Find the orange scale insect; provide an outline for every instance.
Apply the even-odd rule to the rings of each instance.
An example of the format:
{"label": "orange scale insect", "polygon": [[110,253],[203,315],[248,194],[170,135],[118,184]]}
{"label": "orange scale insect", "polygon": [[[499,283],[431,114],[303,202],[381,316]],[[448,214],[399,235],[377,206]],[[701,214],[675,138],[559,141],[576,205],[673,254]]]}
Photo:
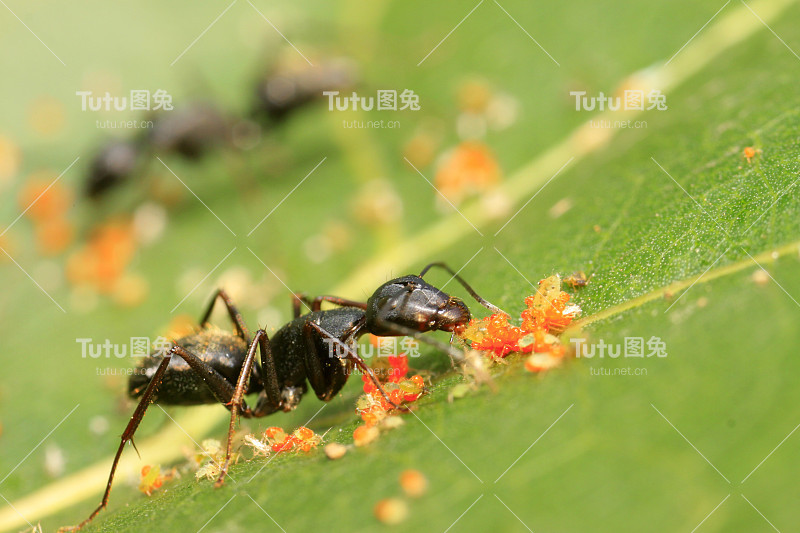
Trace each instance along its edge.
{"label": "orange scale insect", "polygon": [[421,395],[421,393],[405,393],[403,396],[403,401],[408,403],[416,401]]}
{"label": "orange scale insect", "polygon": [[377,390],[374,384],[370,378],[367,374],[362,374],[362,380],[364,384],[363,389],[364,393],[369,394]]}
{"label": "orange scale insect", "polygon": [[564,330],[572,322],[573,318],[572,316],[559,315],[557,316],[552,316],[547,318],[546,321],[547,330],[556,332],[560,332]]}
{"label": "orange scale insect", "polygon": [[572,322],[579,309],[575,308],[565,315],[570,297],[568,293],[561,291],[561,281],[557,274],[539,282],[537,293],[525,298],[526,309],[522,311],[520,316],[521,324],[519,328],[509,323],[510,316],[502,314],[495,314],[480,320],[474,320],[465,328],[462,337],[471,342],[472,349],[493,353],[494,356],[504,357],[512,352],[531,353],[553,352],[554,348],[559,345],[557,339],[550,334],[563,331]]}
{"label": "orange scale insect", "polygon": [[508,339],[494,339],[488,338],[481,342],[473,343],[472,348],[483,351],[491,352],[498,356],[502,357],[514,351],[518,348],[518,343],[516,339],[512,340]]}
{"label": "orange scale insect", "polygon": [[269,427],[264,431],[264,435],[267,439],[272,440],[285,440],[286,434],[282,428],[278,427]]}
{"label": "orange scale insect", "polygon": [[403,393],[403,402],[414,402],[421,396],[424,391],[424,381],[422,377],[417,375],[405,380],[400,383],[400,389]]}
{"label": "orange scale insect", "polygon": [[409,370],[407,358],[404,354],[396,356],[389,356],[388,360],[390,367],[387,381],[393,383],[397,383],[403,380],[408,373]]}
{"label": "orange scale insect", "polygon": [[403,395],[403,391],[399,389],[396,389],[391,391],[389,395],[390,399],[394,404],[398,404],[402,403],[404,394]]}
{"label": "orange scale insect", "polygon": [[311,430],[305,427],[301,427],[296,430],[296,432],[297,436],[301,439],[306,440],[313,438],[314,434],[315,433]]}
{"label": "orange scale insect", "polygon": [[72,203],[72,196],[70,191],[60,183],[53,182],[48,172],[43,172],[36,175],[26,183],[19,195],[19,206],[24,209],[27,217],[36,222],[59,218],[65,214]]}
{"label": "orange scale insect", "polygon": [[271,447],[272,451],[277,453],[290,451],[294,446],[294,439],[288,437],[287,439],[281,442],[273,444]]}
{"label": "orange scale insect", "polygon": [[370,426],[374,425],[380,420],[379,415],[372,411],[364,411],[360,414],[362,419],[366,425]]}

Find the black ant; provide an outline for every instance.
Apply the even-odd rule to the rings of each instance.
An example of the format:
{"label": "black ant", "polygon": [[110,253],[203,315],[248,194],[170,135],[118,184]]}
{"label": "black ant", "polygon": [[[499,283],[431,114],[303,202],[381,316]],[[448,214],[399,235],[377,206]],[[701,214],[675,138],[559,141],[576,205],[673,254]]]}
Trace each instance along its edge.
{"label": "black ant", "polygon": [[195,161],[217,148],[228,144],[232,133],[231,120],[209,103],[193,103],[181,109],[162,112],[152,115],[152,128],[130,139],[115,139],[107,141],[97,152],[91,162],[85,185],[85,190],[88,197],[96,199],[102,196],[111,189],[131,179],[135,174],[143,174],[148,161],[156,154],[174,154],[188,160]]}
{"label": "black ant", "polygon": [[[391,280],[380,286],[365,303],[332,296],[319,296],[310,301],[303,295],[293,294],[294,319],[280,329],[269,339],[265,329],[259,329],[251,339],[240,313],[224,290],[218,290],[201,319],[198,331],[177,340],[165,355],[153,354],[144,360],[139,370],[129,380],[129,395],[140,401],[121,437],[101,503],[82,523],[61,530],[72,531],[79,530],[107,506],[115,471],[125,446],[133,437],[151,402],[175,405],[199,405],[219,402],[231,411],[225,459],[214,486],[222,486],[230,464],[233,438],[237,416],[259,418],[280,410],[288,412],[296,408],[307,388],[307,381],[320,400],[328,402],[340,391],[355,367],[366,373],[388,401],[395,406],[371,370],[358,355],[356,340],[366,333],[382,336],[411,336],[445,349],[452,357],[461,355],[448,345],[421,336],[422,332],[437,330],[453,332],[471,321],[470,310],[461,299],[449,295],[421,279],[430,268],[438,267],[447,271],[482,305],[495,312],[503,312],[481,297],[456,273],[443,263],[433,263],[425,267],[419,276],[409,275]],[[209,326],[209,320],[217,300],[222,300],[235,327],[235,334]],[[254,409],[248,405],[243,396],[257,393],[258,397]],[[328,310],[320,309],[324,301],[340,307]],[[301,314],[301,304],[310,305],[310,313]],[[260,364],[256,360],[257,348],[260,354]]]}
{"label": "black ant", "polygon": [[85,184],[85,190],[88,197],[97,199],[109,190],[126,181],[134,174],[141,165],[140,158],[142,151],[142,143],[138,140],[119,140],[115,139],[108,141],[99,149],[92,159]]}
{"label": "black ant", "polygon": [[349,89],[355,86],[357,81],[357,73],[355,67],[347,59],[331,59],[318,62],[313,66],[304,64],[278,65],[257,82],[255,89],[255,102],[251,114],[255,117],[262,117],[275,124],[283,122],[298,110],[313,102],[324,99],[324,91],[340,91]]}
{"label": "black ant", "polygon": [[261,128],[254,120],[265,121],[273,127],[285,122],[301,108],[324,98],[323,91],[344,91],[356,85],[357,75],[355,67],[345,59],[324,60],[315,66],[299,65],[279,65],[259,79],[254,89],[255,100],[250,113],[250,120],[228,116],[210,103],[196,102],[181,108],[152,115],[152,129],[129,139],[114,139],[106,141],[92,157],[85,183],[85,193],[90,198],[99,199],[109,191],[143,173],[153,154],[173,154],[194,162],[218,148],[228,146],[237,147],[236,138],[248,134],[257,138],[261,136]]}

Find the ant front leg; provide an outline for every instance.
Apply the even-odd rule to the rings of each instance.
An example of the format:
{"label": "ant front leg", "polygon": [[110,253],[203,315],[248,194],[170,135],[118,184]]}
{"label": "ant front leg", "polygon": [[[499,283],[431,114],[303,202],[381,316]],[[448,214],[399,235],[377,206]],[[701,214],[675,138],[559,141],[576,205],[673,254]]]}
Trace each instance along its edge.
{"label": "ant front leg", "polygon": [[320,296],[316,297],[312,300],[304,293],[294,293],[292,302],[294,318],[302,316],[302,311],[301,306],[305,304],[312,312],[321,311],[322,302],[328,302],[343,307],[353,307],[366,310],[367,306],[366,302],[361,302],[333,296]]}
{"label": "ant front leg", "polygon": [[218,299],[222,300],[225,305],[231,320],[237,330],[238,335],[249,344],[249,333],[245,324],[242,316],[228,294],[222,289],[218,289],[211,301],[206,311],[200,320],[200,326],[203,327],[207,326],[215,304]]}
{"label": "ant front leg", "polygon": [[[329,352],[326,356],[342,358],[350,361],[363,372],[367,375],[382,395],[396,410],[399,406],[391,400],[380,382],[369,367],[353,349],[340,339],[327,332],[320,325],[309,321],[306,325],[306,331],[307,345],[311,348],[307,350],[306,361],[306,367],[308,371],[308,379],[316,392],[315,382],[324,388],[324,374],[319,359],[320,355],[312,347],[316,345],[313,341],[312,334],[312,329],[319,333],[324,338],[328,340]],[[323,397],[318,394],[321,399],[330,399],[327,395]],[[334,352],[334,343],[339,349]]]}

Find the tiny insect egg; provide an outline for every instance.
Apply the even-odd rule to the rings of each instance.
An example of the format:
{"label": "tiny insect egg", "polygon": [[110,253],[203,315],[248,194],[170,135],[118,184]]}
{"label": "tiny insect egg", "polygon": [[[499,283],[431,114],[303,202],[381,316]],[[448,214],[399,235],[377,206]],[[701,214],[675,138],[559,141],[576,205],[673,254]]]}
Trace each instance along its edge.
{"label": "tiny insect egg", "polygon": [[410,497],[419,498],[426,493],[428,488],[428,479],[418,470],[409,469],[404,471],[400,475],[399,480],[402,490]]}
{"label": "tiny insect egg", "polygon": [[0,188],[7,184],[9,184],[16,175],[20,167],[21,161],[21,151],[18,145],[9,138],[0,136]]}
{"label": "tiny insect egg", "polygon": [[374,508],[374,514],[378,520],[386,524],[398,524],[404,521],[408,515],[408,506],[406,502],[397,498],[388,498],[379,501]]}
{"label": "tiny insect egg", "polygon": [[545,353],[535,353],[527,358],[524,365],[526,370],[533,373],[542,372],[554,368],[560,364],[561,360],[558,358]]}
{"label": "tiny insect egg", "polygon": [[377,428],[370,426],[360,426],[353,432],[354,444],[358,447],[365,446],[376,440],[379,435],[379,431]]}
{"label": "tiny insect egg", "polygon": [[390,416],[385,418],[380,421],[380,427],[383,429],[395,429],[401,426],[405,423],[403,419],[399,416]]}
{"label": "tiny insect egg", "polygon": [[764,286],[768,284],[769,280],[769,274],[763,269],[756,269],[751,276],[752,281],[757,285]]}
{"label": "tiny insect egg", "polygon": [[325,446],[324,451],[328,459],[335,460],[339,459],[345,455],[347,450],[346,446],[339,443],[330,443]]}

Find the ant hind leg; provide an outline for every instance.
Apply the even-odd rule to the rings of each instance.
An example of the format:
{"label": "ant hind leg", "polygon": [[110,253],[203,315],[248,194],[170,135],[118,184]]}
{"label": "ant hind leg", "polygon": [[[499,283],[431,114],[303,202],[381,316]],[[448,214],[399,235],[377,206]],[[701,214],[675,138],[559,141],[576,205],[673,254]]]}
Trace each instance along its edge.
{"label": "ant hind leg", "polygon": [[301,306],[304,305],[313,312],[320,311],[322,302],[328,302],[343,307],[353,307],[366,310],[367,306],[366,303],[328,295],[320,296],[311,299],[304,293],[294,293],[292,302],[294,319],[300,317],[302,314]]}
{"label": "ant hind leg", "polygon": [[98,507],[84,520],[76,526],[66,527],[59,528],[59,532],[76,531],[82,528],[93,519],[107,506],[115,473],[124,448],[128,441],[133,441],[133,437],[151,402],[156,391],[162,380],[170,361],[174,347],[164,358],[159,365],[144,393],[121,437],[121,441],[114,458],[104,494]]}
{"label": "ant hind leg", "polygon": [[249,333],[242,316],[238,309],[228,294],[222,289],[218,289],[210,302],[206,311],[200,320],[200,326],[205,327],[208,323],[215,305],[218,299],[222,300],[227,310],[231,320],[235,327],[239,336],[249,345],[250,341]]}

